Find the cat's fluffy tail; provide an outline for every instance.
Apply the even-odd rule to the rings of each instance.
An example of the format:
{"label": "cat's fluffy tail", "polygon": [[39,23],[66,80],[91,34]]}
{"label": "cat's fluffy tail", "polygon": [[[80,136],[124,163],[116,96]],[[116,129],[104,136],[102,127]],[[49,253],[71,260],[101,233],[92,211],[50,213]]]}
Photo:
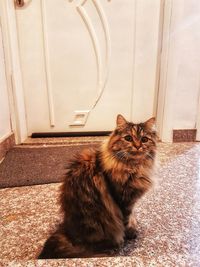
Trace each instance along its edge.
{"label": "cat's fluffy tail", "polygon": [[44,245],[43,249],[40,254],[38,258],[39,259],[48,259],[67,258],[90,257],[92,256],[92,252],[83,247],[79,245],[73,245],[65,234],[62,233],[57,231],[53,235],[48,238]]}
{"label": "cat's fluffy tail", "polygon": [[112,254],[113,252],[110,251],[98,252],[88,247],[79,245],[73,245],[72,243],[66,235],[61,231],[58,230],[48,238],[44,245],[43,249],[38,257],[38,259],[48,259],[69,258],[76,258],[97,257],[104,257]]}

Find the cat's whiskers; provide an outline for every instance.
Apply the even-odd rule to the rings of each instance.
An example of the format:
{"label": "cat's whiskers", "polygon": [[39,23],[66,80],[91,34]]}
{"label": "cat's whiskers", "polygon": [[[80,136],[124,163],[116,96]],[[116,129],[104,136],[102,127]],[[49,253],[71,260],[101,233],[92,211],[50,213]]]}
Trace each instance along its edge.
{"label": "cat's whiskers", "polygon": [[121,160],[123,161],[124,159],[127,160],[127,157],[125,152],[123,151],[120,151],[116,152],[117,157]]}
{"label": "cat's whiskers", "polygon": [[152,159],[153,161],[154,159],[150,153],[148,152],[145,154]]}

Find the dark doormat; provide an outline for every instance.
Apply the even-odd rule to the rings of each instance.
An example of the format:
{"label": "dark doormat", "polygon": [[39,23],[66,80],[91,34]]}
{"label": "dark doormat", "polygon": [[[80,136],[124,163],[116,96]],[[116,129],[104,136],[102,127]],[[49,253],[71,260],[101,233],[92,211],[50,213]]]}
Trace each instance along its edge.
{"label": "dark doormat", "polygon": [[97,144],[88,144],[86,145],[73,145],[67,146],[45,147],[15,147],[8,152],[4,160],[0,165],[0,188],[13,187],[22,186],[43,184],[61,182],[64,177],[66,170],[67,161],[72,158],[74,154],[80,151],[85,148],[90,148],[97,146]]}

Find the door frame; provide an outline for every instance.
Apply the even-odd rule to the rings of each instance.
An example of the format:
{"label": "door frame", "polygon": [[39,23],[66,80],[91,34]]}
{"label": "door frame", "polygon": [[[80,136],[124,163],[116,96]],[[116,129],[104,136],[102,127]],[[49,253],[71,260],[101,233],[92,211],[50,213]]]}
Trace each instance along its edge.
{"label": "door frame", "polygon": [[[1,20],[6,63],[6,72],[9,91],[9,98],[11,110],[11,125],[16,137],[16,142],[19,143],[23,142],[27,137],[27,130],[26,111],[21,68],[20,63],[19,46],[17,32],[17,24],[15,11],[14,0],[0,0],[1,16]],[[173,111],[172,100],[174,93],[167,85],[168,71],[168,63],[170,59],[170,35],[173,0],[162,0],[161,5],[163,5],[163,10],[161,10],[161,25],[162,29],[160,31],[160,48],[158,52],[157,82],[157,96],[155,96],[155,113],[157,120],[157,126],[160,140],[164,142],[172,142],[172,134],[173,124],[172,126]]]}
{"label": "door frame", "polygon": [[170,48],[171,40],[171,26],[173,7],[173,0],[164,0],[163,21],[163,25],[161,51],[160,67],[159,84],[158,96],[157,107],[156,118],[157,116],[157,123],[158,133],[159,137],[162,142],[173,142],[173,101],[175,92],[175,88],[169,86],[169,71],[168,67],[171,60],[173,56],[170,52],[171,46]]}
{"label": "door frame", "polygon": [[22,75],[20,63],[19,50],[17,31],[17,25],[16,21],[15,12],[14,0],[10,0],[4,1],[5,0],[0,0],[0,23],[1,21],[3,43],[4,47],[5,59],[6,75],[8,92],[11,117],[11,128],[15,135],[15,140],[17,144],[22,143],[27,137],[26,112],[25,107],[24,96]]}

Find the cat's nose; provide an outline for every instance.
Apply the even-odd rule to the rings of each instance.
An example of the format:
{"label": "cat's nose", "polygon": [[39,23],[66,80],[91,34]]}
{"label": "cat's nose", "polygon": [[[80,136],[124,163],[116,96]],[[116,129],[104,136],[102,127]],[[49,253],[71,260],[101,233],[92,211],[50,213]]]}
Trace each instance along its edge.
{"label": "cat's nose", "polygon": [[135,145],[134,145],[137,150],[140,150],[141,146],[141,144],[139,143],[135,143]]}

